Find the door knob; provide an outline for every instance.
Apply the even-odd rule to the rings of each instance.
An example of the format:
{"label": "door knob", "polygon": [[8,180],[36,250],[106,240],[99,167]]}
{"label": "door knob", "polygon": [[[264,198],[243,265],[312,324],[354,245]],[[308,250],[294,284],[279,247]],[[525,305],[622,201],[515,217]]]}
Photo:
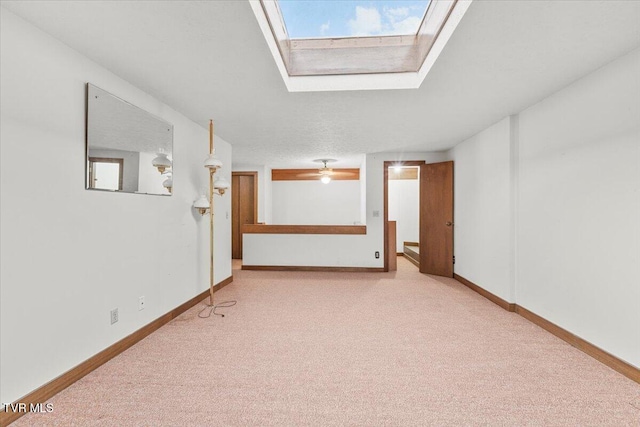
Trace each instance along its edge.
{"label": "door knob", "polygon": [[450,221],[448,221],[444,224],[449,227],[453,225],[454,224]]}

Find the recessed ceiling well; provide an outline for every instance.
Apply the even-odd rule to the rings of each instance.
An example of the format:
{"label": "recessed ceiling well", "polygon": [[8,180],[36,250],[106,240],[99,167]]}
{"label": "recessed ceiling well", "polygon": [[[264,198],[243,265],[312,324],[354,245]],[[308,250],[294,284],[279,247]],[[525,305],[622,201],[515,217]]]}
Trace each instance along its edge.
{"label": "recessed ceiling well", "polygon": [[311,91],[416,88],[420,85],[470,4],[471,0],[404,0],[332,1],[321,0],[305,1],[251,0],[253,10],[284,81],[289,91]]}

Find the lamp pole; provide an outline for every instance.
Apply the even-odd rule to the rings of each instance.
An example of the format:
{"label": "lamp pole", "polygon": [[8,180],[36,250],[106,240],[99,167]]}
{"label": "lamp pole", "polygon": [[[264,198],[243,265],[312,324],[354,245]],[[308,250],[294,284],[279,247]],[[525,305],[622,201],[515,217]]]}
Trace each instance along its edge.
{"label": "lamp pole", "polygon": [[[209,194],[210,204],[209,208],[210,228],[210,305],[213,306],[214,302],[214,175],[217,169],[209,168]],[[210,136],[209,146],[210,150],[210,156],[212,156],[214,152],[214,146],[213,137],[214,133],[213,120],[210,120],[209,128]]]}

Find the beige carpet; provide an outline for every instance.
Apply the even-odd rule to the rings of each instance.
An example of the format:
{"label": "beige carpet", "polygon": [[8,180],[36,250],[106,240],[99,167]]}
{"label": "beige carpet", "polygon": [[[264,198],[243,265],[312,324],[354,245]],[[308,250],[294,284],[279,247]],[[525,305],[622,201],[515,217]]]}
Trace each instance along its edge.
{"label": "beige carpet", "polygon": [[15,422],[15,426],[59,425],[64,426],[269,426],[343,426],[438,426],[461,425],[640,426],[640,386],[515,314],[503,310],[453,280],[422,276],[413,265],[400,257],[397,273],[307,273],[236,271],[233,283],[216,294],[218,301],[237,299],[237,306],[221,310],[227,317],[198,318],[199,305],[53,398],[54,413],[28,415]]}

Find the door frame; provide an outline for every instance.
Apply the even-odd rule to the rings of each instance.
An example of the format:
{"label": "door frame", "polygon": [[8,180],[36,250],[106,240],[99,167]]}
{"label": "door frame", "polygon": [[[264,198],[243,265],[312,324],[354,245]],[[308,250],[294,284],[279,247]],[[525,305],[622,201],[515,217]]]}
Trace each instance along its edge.
{"label": "door frame", "polygon": [[258,173],[257,171],[232,171],[232,179],[234,175],[235,176],[252,176],[254,183],[254,217],[257,224],[258,216],[258,181],[257,177]]}
{"label": "door frame", "polygon": [[383,189],[383,223],[384,245],[383,251],[384,265],[384,271],[389,272],[389,259],[390,255],[388,249],[388,194],[389,168],[397,165],[402,166],[415,166],[419,167],[427,162],[423,160],[419,161],[404,161],[396,160],[394,161],[384,161],[383,164],[384,171],[383,172],[384,180]]}
{"label": "door frame", "polygon": [[[258,223],[258,171],[232,171],[232,178],[231,183],[233,192],[233,176],[249,176],[253,178],[254,190],[254,222]],[[242,239],[242,228],[239,223],[240,231],[240,239]],[[232,211],[231,213],[233,222],[233,216],[235,212],[233,210],[233,201],[232,204]],[[234,234],[232,228],[232,250],[233,248],[233,244]]]}
{"label": "door frame", "polygon": [[124,158],[115,158],[93,157],[88,157],[89,179],[88,186],[87,188],[91,189],[95,189],[95,163],[115,163],[119,164],[118,192],[123,190],[123,178]]}

